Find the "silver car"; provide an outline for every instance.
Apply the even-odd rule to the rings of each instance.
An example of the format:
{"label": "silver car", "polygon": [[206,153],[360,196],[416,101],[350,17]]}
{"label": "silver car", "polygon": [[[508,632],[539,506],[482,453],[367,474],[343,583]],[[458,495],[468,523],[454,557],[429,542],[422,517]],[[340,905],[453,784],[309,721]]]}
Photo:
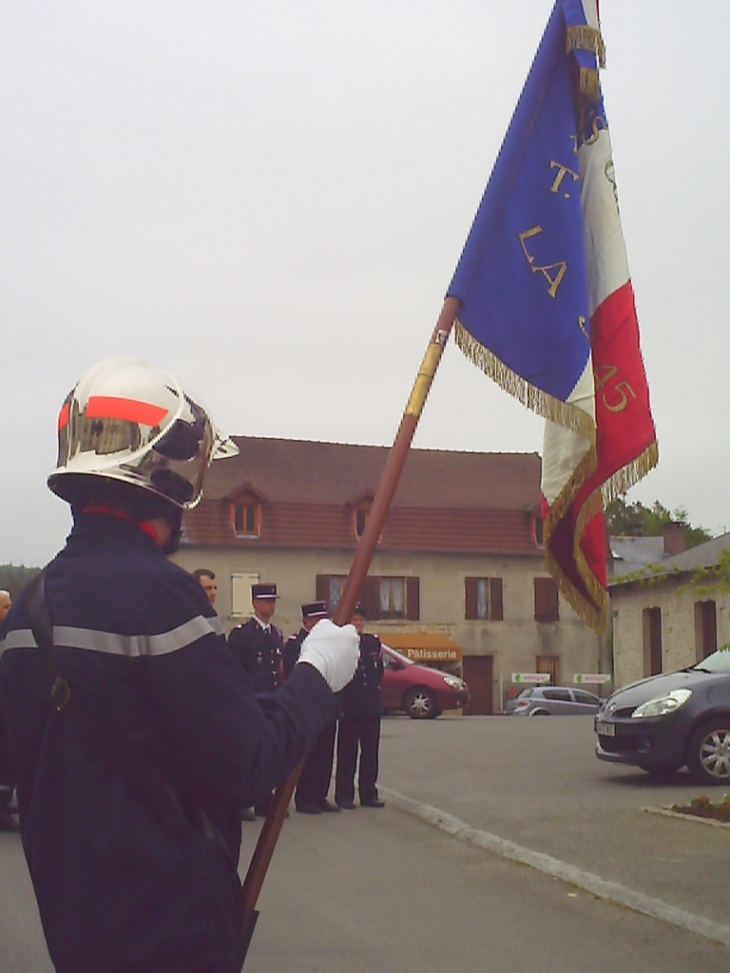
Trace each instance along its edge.
{"label": "silver car", "polygon": [[539,686],[523,689],[517,697],[507,702],[505,709],[505,715],[531,716],[546,715],[580,715],[597,713],[603,701],[599,697],[580,689],[551,686]]}

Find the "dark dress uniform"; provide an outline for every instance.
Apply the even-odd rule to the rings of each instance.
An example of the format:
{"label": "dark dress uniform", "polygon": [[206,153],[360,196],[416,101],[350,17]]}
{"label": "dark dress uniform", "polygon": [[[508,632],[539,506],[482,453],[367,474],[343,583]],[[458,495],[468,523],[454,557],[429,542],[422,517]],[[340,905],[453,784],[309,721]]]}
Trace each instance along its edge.
{"label": "dark dress uniform", "polygon": [[337,759],[335,799],[339,806],[351,806],[354,799],[354,781],[359,746],[360,753],[358,783],[360,804],[367,805],[378,801],[377,781],[378,773],[380,729],[382,706],[380,687],[383,671],[382,643],[376,635],[362,634],[360,638],[360,659],[353,679],[339,694],[340,716],[337,740]]}
{"label": "dark dress uniform", "polygon": [[[271,624],[265,627],[253,616],[249,621],[234,628],[228,636],[228,646],[233,656],[250,675],[257,694],[274,692],[281,684],[282,636],[278,628]],[[255,807],[255,814],[265,816],[270,808],[272,795],[269,794],[259,800]]]}
{"label": "dark dress uniform", "polygon": [[273,625],[265,627],[252,617],[249,621],[234,628],[228,636],[228,645],[234,657],[251,676],[256,693],[272,692],[278,688],[281,682],[282,642],[281,632]]}
{"label": "dark dress uniform", "polygon": [[[295,806],[299,810],[316,808],[321,811],[327,809],[327,799],[332,773],[336,732],[336,721],[333,721],[324,728],[304,762],[297,785],[295,796]],[[309,633],[304,627],[296,635],[289,637],[282,650],[284,675],[287,679],[299,657],[302,644]],[[328,810],[337,810],[330,803]]]}

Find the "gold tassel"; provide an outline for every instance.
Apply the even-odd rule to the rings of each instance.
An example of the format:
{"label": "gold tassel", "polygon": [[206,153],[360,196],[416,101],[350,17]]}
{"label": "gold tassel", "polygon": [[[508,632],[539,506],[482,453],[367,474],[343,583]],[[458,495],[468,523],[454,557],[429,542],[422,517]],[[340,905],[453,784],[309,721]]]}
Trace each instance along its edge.
{"label": "gold tassel", "polygon": [[605,55],[605,45],[599,30],[588,25],[567,26],[566,35],[566,50],[569,54],[573,50],[582,50],[591,52],[597,57],[600,68],[605,68],[606,64]]}
{"label": "gold tassel", "polygon": [[455,325],[455,342],[464,355],[494,381],[500,387],[537,414],[579,434],[593,446],[595,442],[595,428],[592,418],[581,409],[553,397],[532,385],[510,369],[490,351],[481,344],[457,319]]}

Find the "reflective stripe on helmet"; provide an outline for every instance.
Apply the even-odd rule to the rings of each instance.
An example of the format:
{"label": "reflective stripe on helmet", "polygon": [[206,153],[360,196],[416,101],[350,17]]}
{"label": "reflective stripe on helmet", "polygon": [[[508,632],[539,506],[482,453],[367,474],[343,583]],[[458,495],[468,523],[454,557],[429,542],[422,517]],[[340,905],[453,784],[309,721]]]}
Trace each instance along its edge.
{"label": "reflective stripe on helmet", "polygon": [[152,427],[156,427],[169,412],[166,408],[150,403],[128,398],[105,396],[90,396],[86,404],[85,413],[86,418],[95,418],[116,419],[141,424]]}

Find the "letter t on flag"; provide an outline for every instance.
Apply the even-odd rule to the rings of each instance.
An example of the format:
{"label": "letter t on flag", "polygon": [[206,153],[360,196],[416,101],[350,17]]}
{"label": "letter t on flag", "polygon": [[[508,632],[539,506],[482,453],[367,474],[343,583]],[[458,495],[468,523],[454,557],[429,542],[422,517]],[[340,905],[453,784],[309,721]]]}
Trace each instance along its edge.
{"label": "letter t on flag", "polygon": [[597,631],[607,623],[606,558],[603,501],[622,493],[658,463],[658,451],[639,339],[639,330],[620,219],[609,132],[598,77],[604,58],[596,0],[557,0],[447,293],[461,302],[455,338],[462,351],[502,387],[546,418],[542,479],[544,539],[548,567],[571,606]]}

